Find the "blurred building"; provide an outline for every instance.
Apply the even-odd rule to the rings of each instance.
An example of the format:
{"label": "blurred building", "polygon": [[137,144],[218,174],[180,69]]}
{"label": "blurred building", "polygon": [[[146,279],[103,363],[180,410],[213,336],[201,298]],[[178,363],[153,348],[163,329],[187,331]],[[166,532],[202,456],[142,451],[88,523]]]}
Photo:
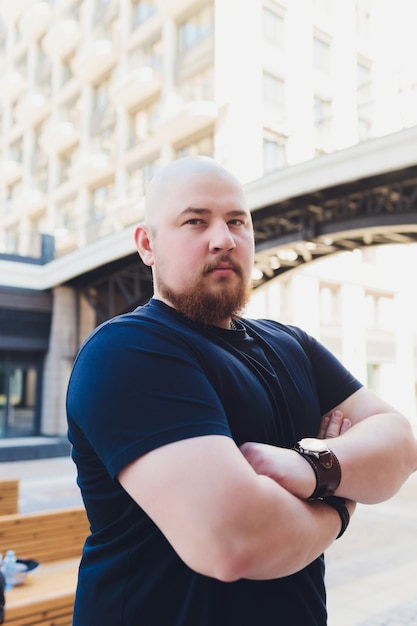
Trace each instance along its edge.
{"label": "blurred building", "polygon": [[[82,0],[3,0],[0,6],[0,140],[0,438],[42,435],[65,435],[65,391],[71,364],[82,339],[100,321],[98,297],[92,291],[80,290],[70,278],[50,277],[48,266],[52,258],[73,269],[73,277],[92,272],[122,248],[119,258],[133,253],[131,227],[141,219],[145,187],[157,168],[173,159],[196,153],[215,157],[247,184],[277,170],[282,170],[371,139],[417,125],[417,67],[417,42],[413,30],[417,15],[414,0],[400,0],[394,6],[386,0],[348,0],[338,3],[327,0]],[[366,275],[338,261],[336,273],[314,264],[259,289],[252,306],[253,313],[266,314],[309,327],[377,391],[385,390],[389,372],[401,370],[401,398],[407,397],[405,410],[415,412],[414,321],[402,319],[401,333],[394,328],[372,328],[367,322],[372,310],[400,310],[405,286]],[[343,294],[365,313],[349,325],[334,312],[345,310]],[[136,280],[148,282],[136,295],[136,304],[149,297],[149,279],[143,274]],[[294,296],[300,289],[313,298],[306,307]],[[349,332],[362,338],[348,354]],[[122,311],[116,300],[114,313]]]}

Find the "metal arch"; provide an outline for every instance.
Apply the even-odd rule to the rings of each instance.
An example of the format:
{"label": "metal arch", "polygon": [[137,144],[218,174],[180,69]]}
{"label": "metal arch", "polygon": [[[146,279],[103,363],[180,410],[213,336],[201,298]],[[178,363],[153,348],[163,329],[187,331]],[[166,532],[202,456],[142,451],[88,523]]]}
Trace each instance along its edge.
{"label": "metal arch", "polygon": [[376,245],[417,242],[417,167],[366,180],[358,181],[287,200],[278,204],[257,209],[253,216],[256,245],[254,288],[259,287],[272,279],[301,265],[338,252]]}
{"label": "metal arch", "polygon": [[[338,252],[376,245],[417,242],[417,166],[368,179],[354,181],[301,196],[291,198],[279,203],[258,208],[253,213],[256,246],[255,255],[255,269],[258,275],[253,281],[255,290],[270,280],[302,265]],[[96,313],[97,323],[146,303],[152,295],[152,278],[150,268],[145,267],[136,253],[81,275],[70,282],[88,301]]]}
{"label": "metal arch", "polygon": [[71,283],[81,295],[85,298],[96,313],[96,322],[99,324],[112,317],[134,309],[138,306],[146,303],[152,295],[152,281],[150,268],[143,264],[136,253],[124,259],[108,264],[78,278]]}

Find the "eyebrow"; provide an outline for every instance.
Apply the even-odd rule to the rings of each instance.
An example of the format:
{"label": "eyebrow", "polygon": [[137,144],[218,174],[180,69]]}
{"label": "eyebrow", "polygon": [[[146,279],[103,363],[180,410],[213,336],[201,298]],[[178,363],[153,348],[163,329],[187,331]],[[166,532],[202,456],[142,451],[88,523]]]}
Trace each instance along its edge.
{"label": "eyebrow", "polygon": [[[180,218],[190,214],[207,215],[212,213],[212,209],[192,207],[186,207],[180,214]],[[231,217],[236,216],[234,217],[243,216],[248,216],[248,212],[243,209],[234,209],[227,212],[226,215]]]}

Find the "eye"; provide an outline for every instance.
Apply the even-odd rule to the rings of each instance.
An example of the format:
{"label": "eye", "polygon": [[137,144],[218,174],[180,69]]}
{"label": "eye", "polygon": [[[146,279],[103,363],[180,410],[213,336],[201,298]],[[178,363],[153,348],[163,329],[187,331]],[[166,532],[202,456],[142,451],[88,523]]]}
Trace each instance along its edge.
{"label": "eye", "polygon": [[185,222],[185,224],[194,225],[199,225],[204,223],[204,220],[201,218],[191,218]]}
{"label": "eye", "polygon": [[245,221],[241,219],[236,218],[229,221],[228,224],[232,226],[243,226],[245,225]]}

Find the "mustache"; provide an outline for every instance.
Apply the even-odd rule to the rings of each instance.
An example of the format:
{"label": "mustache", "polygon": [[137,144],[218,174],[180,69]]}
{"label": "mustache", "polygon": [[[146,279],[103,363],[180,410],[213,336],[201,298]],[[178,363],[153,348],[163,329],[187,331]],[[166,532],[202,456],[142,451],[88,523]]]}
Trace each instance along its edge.
{"label": "mustache", "polygon": [[202,274],[205,275],[209,273],[223,264],[227,264],[237,275],[241,276],[242,272],[240,265],[233,259],[228,255],[223,255],[219,257],[204,265],[202,270]]}

